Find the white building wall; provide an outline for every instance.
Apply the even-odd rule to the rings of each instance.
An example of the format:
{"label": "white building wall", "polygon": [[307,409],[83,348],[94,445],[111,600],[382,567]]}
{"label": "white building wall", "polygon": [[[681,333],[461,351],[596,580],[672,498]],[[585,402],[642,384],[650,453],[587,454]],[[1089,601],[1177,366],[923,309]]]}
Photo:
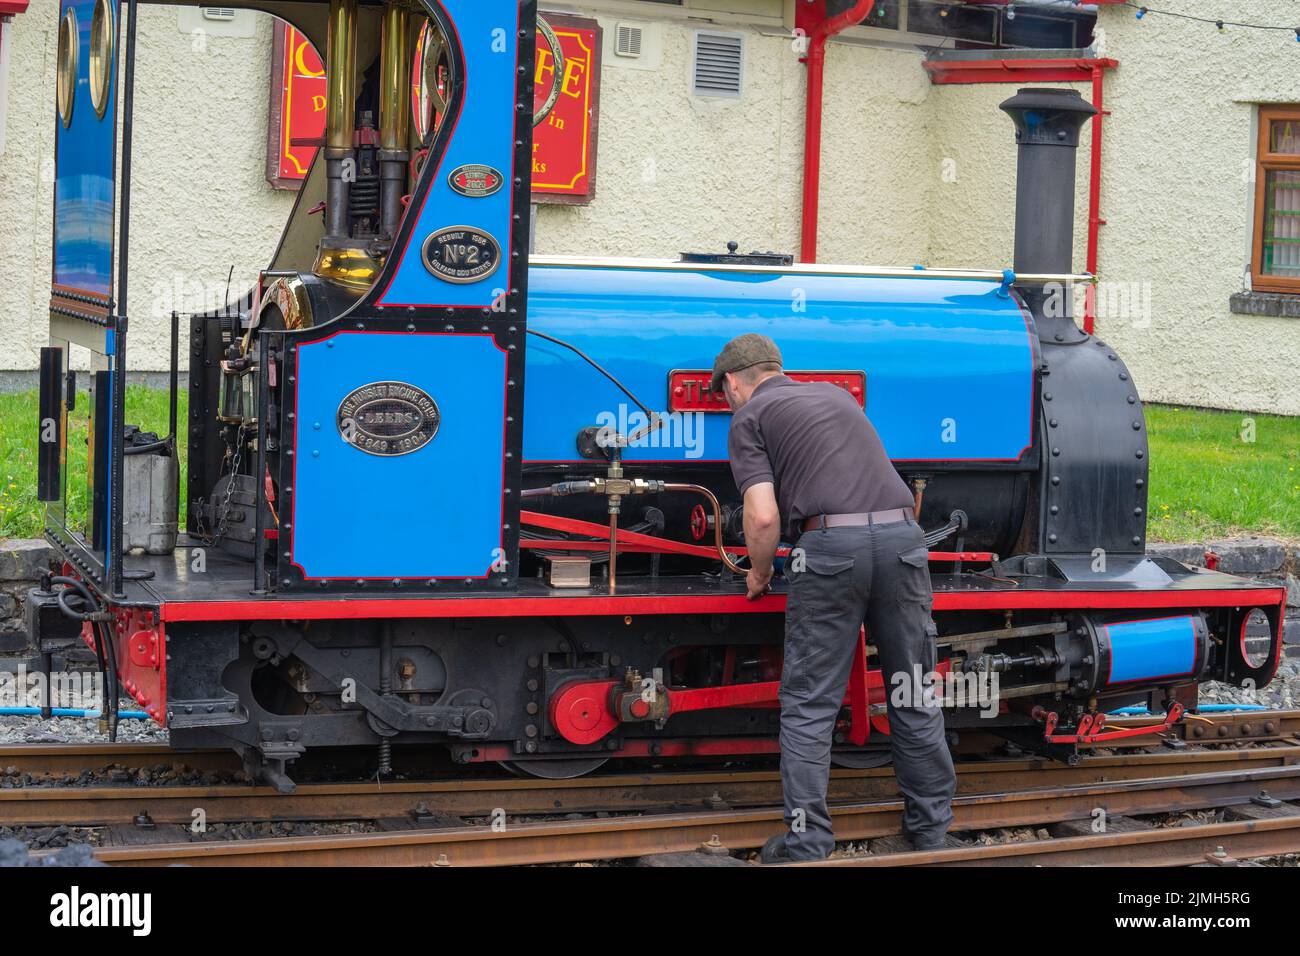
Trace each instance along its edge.
{"label": "white building wall", "polygon": [[[171,309],[193,310],[221,302],[231,265],[236,267],[232,295],[246,288],[271,256],[295,194],[272,189],[264,178],[272,41],[272,18],[254,13],[255,35],[245,38],[182,34],[176,7],[139,6],[130,257],[132,268],[127,314],[132,317],[131,368],[165,370],[168,359],[168,317]],[[12,22],[5,153],[0,162],[0,316],[0,371],[33,369],[47,337],[51,260],[55,122],[54,84],[57,49],[57,3],[41,0]]]}
{"label": "white building wall", "polygon": [[[1097,331],[1124,356],[1144,399],[1300,415],[1300,320],[1234,315],[1227,306],[1230,294],[1241,291],[1248,268],[1253,221],[1254,122],[1258,102],[1300,102],[1300,45],[1291,31],[1217,31],[1212,24],[1192,23],[1149,15],[1139,22],[1129,10],[1103,8],[1100,19],[1108,53],[1121,63],[1107,79],[1106,102],[1114,111],[1105,129],[1100,273],[1110,282],[1150,284],[1150,316],[1101,320]],[[1245,22],[1290,24],[1287,5],[1265,0],[1243,0],[1232,5],[1231,19]],[[1161,8],[1203,15],[1203,3],[1175,0]]]}
{"label": "white building wall", "polygon": [[[1253,118],[1257,101],[1300,102],[1300,46],[1290,34],[1229,31],[1152,16],[1139,22],[1124,8],[1102,8],[1105,53],[1121,62],[1106,78],[1106,119],[1100,265],[1103,279],[1130,297],[1125,315],[1101,314],[1097,331],[1123,354],[1145,399],[1300,415],[1300,321],[1232,315],[1227,297],[1242,288],[1252,219]],[[748,248],[799,251],[805,71],[773,0],[752,4],[715,0],[714,6],[755,11],[708,23],[653,4],[602,2],[565,8],[598,18],[606,31],[629,18],[651,24],[660,37],[661,59],[657,70],[628,69],[606,53],[601,83],[597,197],[590,206],[543,205],[537,218],[536,247],[542,253],[671,256],[683,250],[721,250],[731,238]],[[832,42],[827,57],[819,259],[832,262],[1001,268],[1011,264],[1016,151],[1010,121],[996,106],[1016,90],[1013,85],[932,86],[917,54],[854,42]],[[272,190],[263,178],[271,41],[270,20],[262,16],[251,39],[209,37],[203,50],[178,29],[175,8],[142,7],[130,313],[150,316],[151,330],[133,337],[135,367],[166,367],[165,312],[219,302],[230,265],[247,281],[270,256],[293,195]],[[0,369],[31,369],[44,336],[49,268],[55,22],[49,4],[36,4],[13,25],[6,155],[0,165],[0,302]],[[700,27],[742,33],[746,48],[744,95],[737,101],[690,95],[691,34]],[[1089,138],[1086,131],[1078,156],[1075,267],[1085,267]],[[1268,0],[1242,0],[1233,18],[1271,22],[1278,12]],[[1166,0],[1165,8],[1195,12],[1193,0]]]}

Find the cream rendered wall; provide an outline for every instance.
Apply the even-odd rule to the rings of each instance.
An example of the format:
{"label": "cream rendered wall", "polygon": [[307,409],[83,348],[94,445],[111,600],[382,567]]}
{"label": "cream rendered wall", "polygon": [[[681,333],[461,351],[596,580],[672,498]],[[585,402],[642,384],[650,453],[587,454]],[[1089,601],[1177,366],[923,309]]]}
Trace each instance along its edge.
{"label": "cream rendered wall", "polygon": [[[932,152],[922,181],[918,184],[924,195],[924,216],[928,226],[928,261],[931,265],[970,268],[1004,268],[1013,265],[1016,165],[1017,151],[1012,120],[998,106],[1021,88],[1013,84],[931,85],[930,96],[933,118],[929,140]],[[1074,268],[1081,273],[1086,266],[1088,171],[1091,123],[1084,125],[1076,158]],[[1090,84],[1051,84],[1057,88],[1076,89],[1090,102]]]}
{"label": "cream rendered wall", "polygon": [[[802,78],[788,38],[764,35],[754,28],[719,28],[745,35],[744,94],[740,99],[700,98],[689,95],[693,29],[679,22],[659,22],[663,56],[658,71],[635,70],[604,62],[601,78],[595,202],[585,206],[542,205],[537,216],[535,249],[538,253],[673,256],[684,250],[724,250],[726,240],[735,239],[744,248],[792,250],[798,239],[797,196],[801,159]],[[627,17],[598,17],[605,32]]]}
{"label": "cream rendered wall", "polygon": [[142,316],[151,328],[147,334],[133,336],[132,367],[165,370],[168,362],[168,316],[173,308],[188,312],[222,305],[230,267],[235,266],[230,296],[237,297],[254,283],[259,270],[268,266],[297,193],[273,189],[265,180],[267,123],[274,19],[265,14],[241,13],[257,20],[253,38],[184,35],[179,31],[177,8],[140,6],[140,20],[132,194],[130,315],[138,332]]}
{"label": "cream rendered wall", "polygon": [[35,368],[38,348],[46,342],[51,263],[54,129],[54,74],[56,54],[57,5],[39,2],[4,27],[10,44],[5,121],[5,152],[0,161],[0,284],[0,370]]}
{"label": "cream rendered wall", "polygon": [[[1233,29],[1222,35],[1210,24],[1191,23],[1151,14],[1139,22],[1130,9],[1101,7],[1102,52],[1121,64],[1105,78],[1105,104],[1113,113],[1104,122],[1099,273],[1103,283],[1097,333],[1123,355],[1144,400],[1300,415],[1300,320],[1236,315],[1227,307],[1230,294],[1245,289],[1253,224],[1255,119],[1258,102],[1300,103],[1300,45],[1289,31],[1263,32]],[[928,219],[932,262],[977,267],[1010,261],[1013,240],[1014,152],[1009,123],[995,106],[1015,89],[1012,85],[933,86],[935,163],[955,159],[958,182],[930,181]],[[1074,267],[1085,267],[1089,135],[1086,130],[1079,154]],[[1286,15],[1266,0],[1245,0],[1233,6],[1232,19],[1285,25]],[[1204,5],[1185,0],[1169,0],[1162,9],[1205,16]],[[1091,99],[1090,83],[1074,86]]]}
{"label": "cream rendered wall", "polygon": [[[536,249],[539,253],[673,256],[682,251],[722,250],[734,238],[743,248],[799,253],[806,73],[792,39],[777,27],[661,20],[662,60],[657,72],[628,69],[605,56],[601,79],[596,198],[589,206],[541,205],[536,222]],[[827,53],[819,253],[821,261],[881,264],[912,263],[926,258],[925,191],[918,189],[918,170],[930,166],[928,83],[919,53],[834,43]],[[739,100],[693,96],[690,91],[693,36],[697,28],[737,33],[745,37],[744,91]],[[632,17],[576,8],[581,15],[594,15],[606,32]]]}
{"label": "cream rendered wall", "polygon": [[[139,18],[131,237],[131,277],[127,307],[133,321],[130,363],[133,369],[166,369],[168,358],[167,316],[173,308],[190,310],[221,303],[230,266],[235,265],[234,296],[269,261],[295,194],[273,190],[264,180],[265,146],[273,18],[256,13],[256,35],[250,39],[182,35],[175,7],[140,6]],[[51,263],[57,3],[42,0],[12,22],[5,156],[0,163],[0,297],[0,370],[33,369],[46,336]]]}
{"label": "cream rendered wall", "polygon": [[[1257,101],[1300,102],[1300,45],[1287,33],[1216,32],[1212,27],[1103,7],[1104,52],[1121,62],[1106,78],[1107,103],[1100,270],[1105,281],[1134,294],[1124,315],[1101,315],[1097,330],[1126,357],[1145,399],[1300,415],[1300,322],[1231,314],[1227,296],[1242,288],[1252,219],[1253,120]],[[729,238],[748,248],[798,252],[804,116],[804,68],[770,1],[751,16],[720,13],[715,22],[677,17],[672,9],[604,0],[564,8],[598,18],[606,32],[627,18],[658,25],[663,58],[656,72],[605,64],[602,72],[597,198],[589,207],[542,205],[535,229],[542,253],[671,256],[683,250],[721,249]],[[832,42],[827,55],[819,250],[823,262],[1001,268],[1012,261],[1015,149],[1010,121],[996,108],[1014,85],[932,86],[917,54],[855,42]],[[134,367],[166,367],[165,311],[218,302],[230,264],[247,280],[270,255],[293,198],[263,182],[271,21],[262,16],[254,39],[209,38],[203,50],[178,31],[175,9],[142,7],[133,242],[132,314],[152,327],[135,338]],[[13,25],[6,156],[0,167],[0,295],[0,369],[31,369],[44,334],[49,267],[54,39],[53,4],[36,4]],[[745,86],[740,100],[705,99],[689,94],[692,33],[698,28],[740,32],[746,37]],[[1087,131],[1078,156],[1075,267],[1086,264]],[[1274,3],[1243,0],[1233,17],[1264,22],[1278,19]],[[1166,8],[1197,13],[1193,0],[1165,0]]]}
{"label": "cream rendered wall", "polygon": [[[1254,121],[1257,101],[1300,102],[1300,45],[1291,33],[1230,30],[1225,36],[1211,26],[1151,16],[1138,22],[1129,10],[1103,9],[1100,19],[1108,50],[1121,64],[1107,79],[1106,96],[1114,111],[1104,133],[1103,218],[1100,271],[1109,280],[1150,283],[1151,313],[1149,328],[1139,321],[1104,321],[1098,331],[1124,356],[1145,399],[1300,415],[1300,320],[1233,315],[1228,308],[1229,295],[1242,290],[1253,224]],[[1285,6],[1267,0],[1243,0],[1233,5],[1232,19],[1260,23],[1290,23]],[[1161,6],[1180,12],[1203,13],[1191,0],[1174,0]]]}

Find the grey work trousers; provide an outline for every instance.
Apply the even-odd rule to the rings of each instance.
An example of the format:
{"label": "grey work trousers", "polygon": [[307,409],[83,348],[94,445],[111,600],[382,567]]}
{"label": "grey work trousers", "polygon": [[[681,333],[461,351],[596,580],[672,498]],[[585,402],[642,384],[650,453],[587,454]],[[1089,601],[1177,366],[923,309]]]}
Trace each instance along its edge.
{"label": "grey work trousers", "polygon": [[[885,682],[894,770],[904,804],[903,831],[918,843],[940,842],[951,823],[955,776],[939,701],[922,697],[915,678],[935,671],[936,651],[927,550],[921,528],[909,520],[882,525],[823,529],[803,533],[787,564],[788,594],[783,670],[779,695],[781,709],[780,740],[787,851],[794,860],[824,859],[834,849],[834,836],[826,801],[834,728],[845,695],[860,626],[865,624],[868,642],[877,648]],[[906,685],[900,701],[914,706],[895,706],[895,688],[900,680]]]}

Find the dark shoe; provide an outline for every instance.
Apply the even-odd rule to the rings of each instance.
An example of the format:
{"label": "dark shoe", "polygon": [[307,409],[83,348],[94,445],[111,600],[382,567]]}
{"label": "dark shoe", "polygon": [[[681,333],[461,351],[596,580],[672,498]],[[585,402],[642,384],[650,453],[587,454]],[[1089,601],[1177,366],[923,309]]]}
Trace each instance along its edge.
{"label": "dark shoe", "polygon": [[765,864],[775,864],[792,862],[787,850],[785,840],[785,834],[778,834],[768,839],[760,851],[760,863]]}
{"label": "dark shoe", "polygon": [[909,835],[909,839],[912,844],[914,851],[921,852],[931,851],[944,849],[947,846],[945,837],[941,835],[937,838],[931,837],[921,837]]}

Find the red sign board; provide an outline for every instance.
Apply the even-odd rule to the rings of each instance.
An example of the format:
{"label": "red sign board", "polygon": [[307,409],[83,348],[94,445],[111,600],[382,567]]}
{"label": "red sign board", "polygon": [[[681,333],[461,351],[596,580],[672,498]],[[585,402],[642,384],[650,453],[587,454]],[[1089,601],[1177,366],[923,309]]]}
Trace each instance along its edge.
{"label": "red sign board", "polygon": [[[724,394],[710,390],[711,372],[695,370],[675,370],[670,373],[669,390],[669,411],[709,412],[730,412]],[[783,373],[797,382],[829,382],[848,391],[865,410],[865,373],[861,371],[788,371]]]}
{"label": "red sign board", "polygon": [[[544,15],[559,41],[565,61],[557,82],[555,57],[544,35],[539,32],[536,57],[536,104],[540,108],[556,81],[561,88],[554,110],[534,130],[532,181],[533,202],[587,203],[594,197],[601,31],[596,20],[550,13]],[[282,21],[276,21],[268,141],[267,179],[277,188],[296,189],[306,175],[324,134],[327,84],[322,60],[306,37]]]}
{"label": "red sign board", "polygon": [[305,36],[282,21],[277,20],[275,26],[268,147],[267,179],[277,188],[296,189],[306,176],[325,131],[327,86],[324,66],[317,51]]}
{"label": "red sign board", "polygon": [[601,39],[601,29],[596,20],[543,12],[543,17],[551,26],[561,46],[564,64],[557,81],[556,60],[543,33],[538,32],[535,68],[535,106],[540,109],[556,82],[560,83],[560,93],[554,109],[533,131],[532,198],[534,202],[589,203],[594,196]]}

